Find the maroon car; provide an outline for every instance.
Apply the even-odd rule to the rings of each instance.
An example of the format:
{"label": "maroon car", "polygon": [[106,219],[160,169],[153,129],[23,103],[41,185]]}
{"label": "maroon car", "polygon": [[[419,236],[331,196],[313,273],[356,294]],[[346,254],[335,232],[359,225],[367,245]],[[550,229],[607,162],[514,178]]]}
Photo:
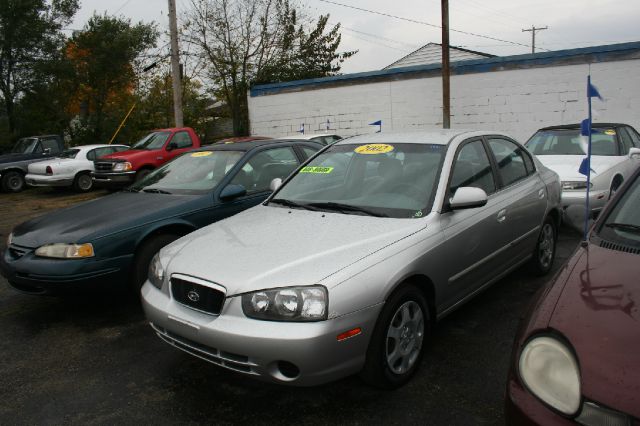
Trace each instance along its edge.
{"label": "maroon car", "polygon": [[640,167],[605,209],[591,231],[588,242],[581,245],[540,296],[523,322],[515,342],[507,386],[505,412],[507,423],[515,425],[569,425],[574,424],[623,426],[640,425]]}

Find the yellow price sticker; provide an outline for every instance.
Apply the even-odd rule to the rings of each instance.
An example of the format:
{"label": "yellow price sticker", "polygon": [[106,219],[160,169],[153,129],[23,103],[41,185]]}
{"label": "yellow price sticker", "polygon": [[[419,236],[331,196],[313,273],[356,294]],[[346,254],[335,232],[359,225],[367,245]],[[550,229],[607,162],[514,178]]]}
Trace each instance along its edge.
{"label": "yellow price sticker", "polygon": [[334,168],[332,167],[309,166],[308,166],[301,169],[299,173],[304,173],[323,174],[327,174],[331,173]]}
{"label": "yellow price sticker", "polygon": [[212,155],[214,153],[211,151],[203,151],[199,152],[196,152],[191,154],[190,156],[196,158],[200,157],[204,157]]}
{"label": "yellow price sticker", "polygon": [[612,129],[608,129],[604,131],[604,134],[609,135],[616,135],[616,131]]}
{"label": "yellow price sticker", "polygon": [[359,154],[380,154],[387,153],[393,151],[394,147],[392,145],[384,144],[368,144],[366,145],[362,145],[357,148],[353,151]]}

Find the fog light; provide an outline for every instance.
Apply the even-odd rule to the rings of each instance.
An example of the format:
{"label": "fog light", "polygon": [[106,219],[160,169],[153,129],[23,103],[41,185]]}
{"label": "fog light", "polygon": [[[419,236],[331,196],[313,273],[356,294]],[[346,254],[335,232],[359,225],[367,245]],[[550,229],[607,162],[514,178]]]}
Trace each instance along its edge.
{"label": "fog light", "polygon": [[278,361],[277,366],[280,373],[284,376],[291,379],[296,378],[301,373],[298,367],[292,363],[287,361]]}

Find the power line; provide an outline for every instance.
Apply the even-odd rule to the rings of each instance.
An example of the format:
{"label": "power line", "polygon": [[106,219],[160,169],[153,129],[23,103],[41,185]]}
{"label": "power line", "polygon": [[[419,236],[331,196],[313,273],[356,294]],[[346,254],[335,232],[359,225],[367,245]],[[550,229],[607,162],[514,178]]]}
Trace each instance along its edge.
{"label": "power line", "polygon": [[532,54],[535,53],[535,41],[536,31],[540,31],[548,29],[548,27],[547,26],[543,27],[538,27],[538,28],[533,25],[530,29],[522,29],[522,32],[531,32],[532,34],[532,46],[531,44],[532,50]]}
{"label": "power line", "polygon": [[[365,12],[395,19],[413,23],[431,27],[441,29],[441,26],[423,21],[402,17],[382,12],[375,11],[355,6],[340,3],[329,0],[318,0],[322,2],[335,5]],[[466,35],[482,38],[525,47],[531,47],[533,46],[521,43],[475,33],[450,28],[450,31]]]}
{"label": "power line", "polygon": [[112,14],[115,15],[119,12],[130,3],[131,0],[127,0]]}

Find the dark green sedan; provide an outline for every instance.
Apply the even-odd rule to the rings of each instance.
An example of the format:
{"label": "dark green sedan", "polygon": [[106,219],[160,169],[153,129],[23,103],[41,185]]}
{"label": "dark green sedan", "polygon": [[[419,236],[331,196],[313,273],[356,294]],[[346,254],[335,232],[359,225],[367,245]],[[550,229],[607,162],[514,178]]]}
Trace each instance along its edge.
{"label": "dark green sedan", "polygon": [[160,248],[185,234],[259,204],[271,193],[270,184],[273,179],[286,177],[323,146],[314,142],[271,140],[261,140],[231,144],[215,145],[187,153],[159,168],[137,183],[123,191],[36,218],[17,226],[9,236],[6,249],[0,255],[0,271],[13,287],[21,291],[36,294],[56,294],[100,287],[115,288],[126,283],[137,291],[146,278],[150,260]]}

